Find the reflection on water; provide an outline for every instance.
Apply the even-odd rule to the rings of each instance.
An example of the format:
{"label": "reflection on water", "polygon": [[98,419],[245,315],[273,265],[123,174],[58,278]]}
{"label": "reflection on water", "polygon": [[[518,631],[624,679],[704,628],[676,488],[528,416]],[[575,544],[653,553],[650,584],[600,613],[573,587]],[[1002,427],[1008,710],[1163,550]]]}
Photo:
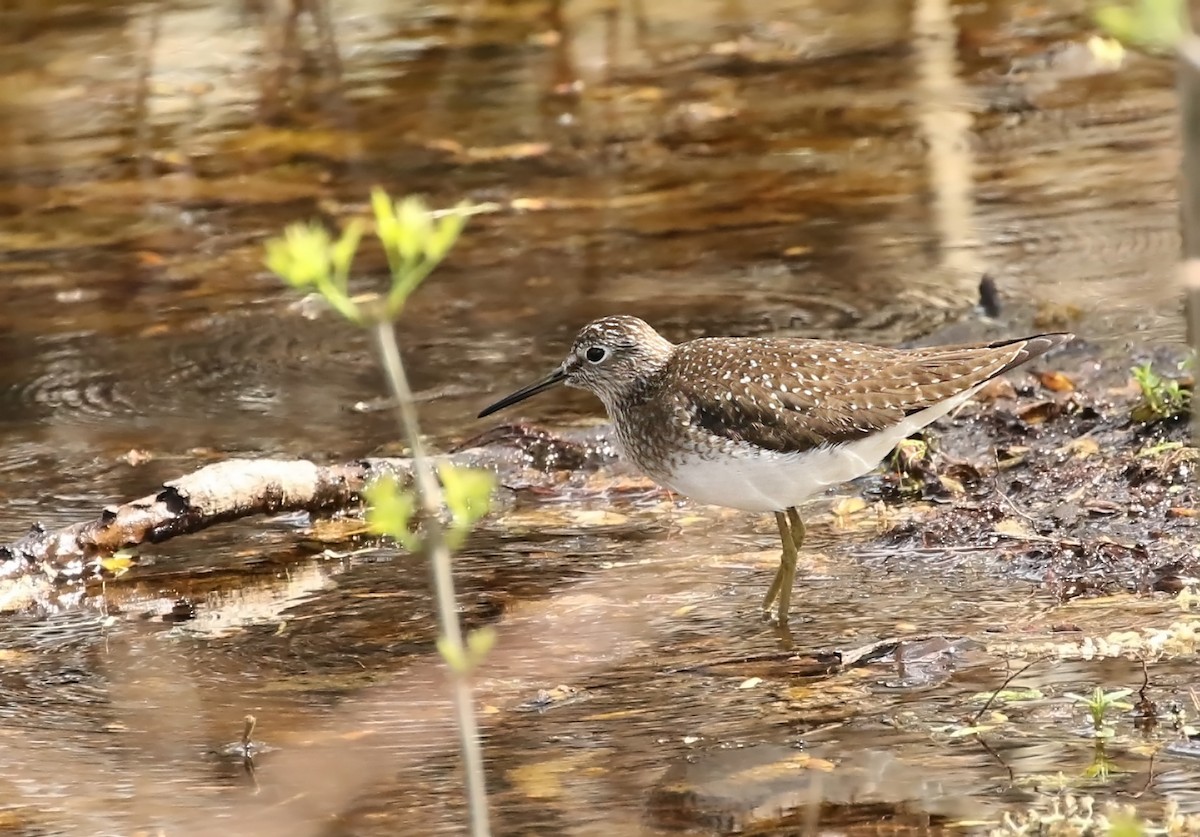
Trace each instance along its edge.
{"label": "reflection on water", "polygon": [[[399,2],[283,3],[111,5],[99,1],[0,8],[0,538],[12,539],[34,520],[60,526],[213,459],[237,454],[344,459],[391,443],[391,416],[354,408],[382,393],[365,339],[295,302],[261,267],[261,240],[298,217],[339,221],[359,213],[371,185],[427,193],[435,203],[497,201],[502,211],[476,218],[444,271],[418,294],[398,331],[427,420],[445,443],[478,431],[471,418],[488,397],[549,368],[582,321],[617,311],[645,316],[671,337],[774,332],[910,341],[938,332],[976,335],[1066,323],[1098,343],[1178,338],[1171,268],[1176,254],[1174,103],[1169,63],[1131,54],[1120,67],[1099,62],[1083,46],[1091,33],[1075,4],[844,2]],[[888,659],[815,682],[784,663],[795,650],[842,649],[913,631],[987,637],[990,629],[1048,633],[1058,620],[1047,602],[970,569],[847,559],[847,534],[815,526],[800,619],[788,636],[758,621],[755,604],[776,560],[769,526],[739,515],[687,508],[645,492],[575,516],[524,508],[527,527],[483,532],[459,562],[466,620],[497,624],[501,640],[479,681],[498,833],[658,834],[752,825],[763,810],[826,800],[818,820],[849,826],[863,817],[944,821],[1021,798],[1027,780],[1084,772],[1095,757],[1076,710],[1053,698],[1005,711],[1015,720],[993,739],[931,734],[978,711],[970,697],[1005,681],[1001,659],[976,648],[898,667]],[[145,551],[138,571],[107,589],[103,615],[65,598],[63,615],[0,622],[5,810],[26,832],[455,833],[464,818],[424,565],[384,550],[318,557],[298,552],[298,520],[239,526]],[[1157,766],[1129,748],[1108,754],[1123,772],[1105,788],[1182,799],[1195,771],[1181,758]],[[1093,685],[1138,686],[1141,669],[1130,664],[1070,662],[1033,668],[1021,681],[1054,696]],[[265,746],[253,778],[228,753],[250,712]],[[979,271],[1000,288],[1002,325],[975,320]],[[1162,663],[1152,669],[1160,703],[1182,700],[1187,671]],[[583,394],[530,405],[553,418],[599,413]],[[803,773],[802,782],[736,782],[761,762]],[[572,698],[531,713],[520,708],[562,684]],[[364,252],[365,269],[379,272],[381,254]]]}

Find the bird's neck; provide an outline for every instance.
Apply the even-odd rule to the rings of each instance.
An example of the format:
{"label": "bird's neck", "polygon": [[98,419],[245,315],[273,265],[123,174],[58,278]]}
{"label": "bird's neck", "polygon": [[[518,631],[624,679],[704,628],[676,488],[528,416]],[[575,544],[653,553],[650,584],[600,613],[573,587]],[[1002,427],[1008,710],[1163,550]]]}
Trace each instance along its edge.
{"label": "bird's neck", "polygon": [[601,396],[610,417],[636,408],[658,397],[663,385],[663,380],[667,364],[666,359],[647,370],[619,391]]}
{"label": "bird's neck", "polygon": [[602,400],[610,417],[615,419],[618,414],[646,403],[657,396],[663,387],[665,374],[674,356],[676,346],[652,331],[639,347],[635,358],[637,374],[629,379],[621,381],[619,386],[599,388],[594,391]]}

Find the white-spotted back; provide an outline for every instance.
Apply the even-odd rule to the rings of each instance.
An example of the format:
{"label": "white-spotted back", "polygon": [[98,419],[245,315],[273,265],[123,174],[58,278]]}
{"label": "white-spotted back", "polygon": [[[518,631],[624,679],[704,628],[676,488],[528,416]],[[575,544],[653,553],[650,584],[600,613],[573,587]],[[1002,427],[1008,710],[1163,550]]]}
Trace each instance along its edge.
{"label": "white-spotted back", "polygon": [[686,455],[679,457],[670,475],[653,475],[667,487],[697,502],[756,512],[781,511],[794,506],[836,484],[854,479],[870,472],[904,439],[966,402],[978,390],[979,386],[905,418],[898,424],[861,439],[837,445],[825,445],[801,452],[783,453],[765,450],[748,443],[737,444],[718,456]]}

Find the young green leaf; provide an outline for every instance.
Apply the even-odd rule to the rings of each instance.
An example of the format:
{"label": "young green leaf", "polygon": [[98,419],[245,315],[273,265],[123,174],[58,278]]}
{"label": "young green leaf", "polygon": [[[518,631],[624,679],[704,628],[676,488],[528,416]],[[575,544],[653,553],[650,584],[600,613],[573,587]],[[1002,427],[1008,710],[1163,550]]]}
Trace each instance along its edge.
{"label": "young green leaf", "polygon": [[443,487],[445,501],[455,524],[468,527],[486,515],[490,507],[491,495],[495,485],[495,477],[491,472],[481,469],[460,467],[443,463],[439,468],[439,474]]}
{"label": "young green leaf", "polygon": [[348,224],[330,251],[330,260],[332,264],[335,284],[343,294],[348,293],[348,285],[351,265],[361,239],[363,228],[363,222],[359,219],[354,219]]}
{"label": "young green leaf", "polygon": [[318,224],[297,223],[288,226],[283,236],[267,241],[267,267],[288,283],[298,288],[303,288],[318,285],[328,278],[330,271],[330,261],[329,257],[330,239],[328,232]]}
{"label": "young green leaf", "polygon": [[453,644],[443,635],[438,637],[436,641],[436,647],[449,668],[461,675],[467,674],[471,666],[465,649]]}
{"label": "young green leaf", "polygon": [[494,646],[496,641],[496,632],[493,626],[488,625],[470,632],[466,638],[466,645],[470,661],[473,666],[478,665],[486,656]]}
{"label": "young green leaf", "polygon": [[428,262],[437,263],[443,259],[456,242],[465,224],[469,205],[464,202],[442,216],[435,225],[425,244],[425,257]]}
{"label": "young green leaf", "polygon": [[396,242],[400,255],[407,265],[414,266],[423,252],[432,230],[432,220],[430,212],[424,201],[416,196],[408,196],[401,201],[397,208],[398,225]]}
{"label": "young green leaf", "polygon": [[397,222],[394,203],[386,191],[379,187],[375,187],[371,194],[371,204],[376,226],[376,236],[388,247],[395,241]]}
{"label": "young green leaf", "polygon": [[392,475],[385,475],[369,486],[364,493],[369,505],[366,517],[370,531],[376,534],[386,535],[394,538],[410,551],[415,552],[421,548],[421,540],[417,533],[412,530],[411,524],[417,502],[411,492],[401,490]]}

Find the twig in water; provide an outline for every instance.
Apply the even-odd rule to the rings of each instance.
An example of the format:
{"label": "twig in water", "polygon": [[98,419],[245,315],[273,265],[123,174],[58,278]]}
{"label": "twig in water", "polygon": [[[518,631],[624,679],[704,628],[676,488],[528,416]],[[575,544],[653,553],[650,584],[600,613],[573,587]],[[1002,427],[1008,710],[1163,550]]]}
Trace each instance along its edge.
{"label": "twig in water", "polygon": [[970,726],[976,726],[985,713],[996,699],[1000,692],[1008,688],[1011,683],[1026,672],[1042,660],[1034,660],[1015,672],[1010,674],[998,689],[994,690],[982,707],[972,719]]}

